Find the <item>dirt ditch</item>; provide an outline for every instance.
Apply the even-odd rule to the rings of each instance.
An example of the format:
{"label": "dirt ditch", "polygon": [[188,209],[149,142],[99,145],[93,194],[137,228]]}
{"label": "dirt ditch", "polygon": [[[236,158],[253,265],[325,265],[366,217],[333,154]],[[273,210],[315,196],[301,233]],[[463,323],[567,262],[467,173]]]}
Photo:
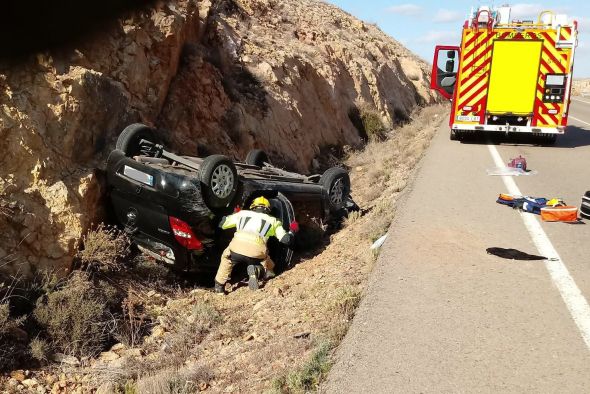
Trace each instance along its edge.
{"label": "dirt ditch", "polygon": [[[59,356],[60,362],[42,362],[36,370],[16,370],[1,377],[0,386],[6,392],[28,392],[175,393],[204,391],[213,393],[232,392],[307,392],[316,390],[330,369],[333,350],[345,335],[360,299],[377,256],[370,248],[372,243],[386,233],[394,216],[398,196],[403,191],[441,121],[446,118],[447,106],[431,106],[413,114],[411,123],[387,133],[384,141],[370,141],[362,151],[346,152],[344,162],[351,170],[353,197],[363,210],[347,218],[342,229],[326,239],[316,255],[303,255],[296,266],[267,283],[261,290],[253,292],[238,284],[226,297],[211,293],[209,289],[178,285],[166,280],[166,273],[156,267],[144,267],[143,281],[139,270],[132,277],[116,282],[127,287],[127,296],[123,304],[129,320],[128,336],[94,358]],[[139,326],[149,329],[143,334]]]}

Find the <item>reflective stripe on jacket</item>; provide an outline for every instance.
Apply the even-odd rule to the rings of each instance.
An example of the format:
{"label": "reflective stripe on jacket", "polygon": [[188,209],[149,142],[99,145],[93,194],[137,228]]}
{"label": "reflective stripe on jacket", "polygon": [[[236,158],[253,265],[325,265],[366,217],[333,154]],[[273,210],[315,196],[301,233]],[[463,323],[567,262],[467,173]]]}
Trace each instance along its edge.
{"label": "reflective stripe on jacket", "polygon": [[275,237],[280,241],[289,236],[283,227],[281,221],[272,216],[263,213],[247,210],[243,210],[223,218],[220,224],[221,229],[236,228],[236,237],[253,242],[266,244],[271,235]]}

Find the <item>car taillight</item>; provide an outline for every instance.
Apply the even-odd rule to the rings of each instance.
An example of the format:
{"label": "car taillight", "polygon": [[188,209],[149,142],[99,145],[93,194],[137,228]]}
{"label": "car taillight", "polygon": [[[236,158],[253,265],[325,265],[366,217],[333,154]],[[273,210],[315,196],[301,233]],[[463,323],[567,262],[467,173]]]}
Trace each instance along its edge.
{"label": "car taillight", "polygon": [[190,250],[203,250],[203,245],[199,239],[195,236],[190,227],[187,223],[177,218],[173,217],[169,217],[169,221],[175,238],[177,242],[186,248]]}

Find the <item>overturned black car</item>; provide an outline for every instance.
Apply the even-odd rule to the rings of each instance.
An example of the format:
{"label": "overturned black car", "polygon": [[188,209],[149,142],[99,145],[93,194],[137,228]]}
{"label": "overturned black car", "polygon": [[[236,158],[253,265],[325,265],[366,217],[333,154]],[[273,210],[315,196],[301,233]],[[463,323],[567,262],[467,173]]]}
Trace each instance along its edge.
{"label": "overturned black car", "polygon": [[[230,241],[231,235],[217,228],[221,217],[243,207],[248,207],[255,197],[264,196],[271,201],[272,215],[281,220],[286,231],[295,220],[298,207],[314,207],[319,217],[314,218],[321,222],[342,215],[354,204],[350,198],[350,180],[346,171],[339,167],[330,168],[321,175],[306,176],[285,171],[272,166],[266,154],[260,150],[250,151],[244,163],[235,162],[223,155],[213,155],[203,158],[177,155],[165,150],[155,130],[142,124],[132,124],[123,130],[107,162],[107,179],[110,198],[116,219],[140,250],[154,258],[169,264],[179,271],[210,271],[218,267],[220,254]],[[270,254],[279,271],[291,266],[293,253],[292,246],[283,245],[271,239],[269,243]]]}

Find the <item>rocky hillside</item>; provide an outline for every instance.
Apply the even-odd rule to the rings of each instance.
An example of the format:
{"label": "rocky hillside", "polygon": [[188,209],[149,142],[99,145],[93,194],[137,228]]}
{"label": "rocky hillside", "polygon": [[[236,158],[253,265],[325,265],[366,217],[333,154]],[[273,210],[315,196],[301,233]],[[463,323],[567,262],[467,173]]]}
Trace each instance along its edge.
{"label": "rocky hillside", "polygon": [[572,89],[572,94],[576,96],[590,95],[590,79],[575,79],[573,80]]}
{"label": "rocky hillside", "polygon": [[108,25],[98,35],[60,49],[34,55],[23,63],[0,66],[0,259],[9,269],[26,274],[37,268],[67,268],[80,235],[102,216],[102,166],[120,131],[129,123],[140,121],[160,128],[167,145],[185,154],[224,153],[240,159],[253,147],[265,148],[275,163],[301,171],[313,171],[316,159],[327,146],[360,145],[365,137],[353,124],[355,111],[364,104],[375,108],[390,126],[407,120],[414,107],[436,101],[428,89],[428,66],[376,27],[364,23],[330,5],[314,0],[180,0],[163,2],[146,11],[131,13]]}

